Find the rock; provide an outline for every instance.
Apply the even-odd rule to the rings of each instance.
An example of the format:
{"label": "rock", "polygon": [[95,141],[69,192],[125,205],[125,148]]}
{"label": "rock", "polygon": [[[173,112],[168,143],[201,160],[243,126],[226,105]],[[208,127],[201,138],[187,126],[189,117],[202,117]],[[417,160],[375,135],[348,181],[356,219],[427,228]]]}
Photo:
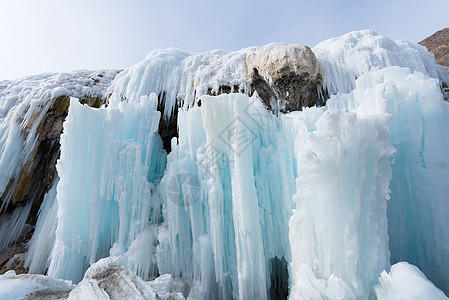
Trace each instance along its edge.
{"label": "rock", "polygon": [[444,70],[446,74],[446,80],[442,80],[441,85],[441,90],[443,94],[443,98],[447,101],[449,101],[449,39],[449,28],[445,28],[417,43],[426,47],[429,51],[433,53],[437,63],[443,66],[447,70]]}
{"label": "rock", "polygon": [[178,117],[178,107],[176,104],[174,107],[174,112],[169,116],[164,115],[163,113],[165,109],[165,104],[166,94],[165,92],[158,95],[158,105],[157,110],[161,112],[161,115],[158,128],[158,132],[162,140],[164,149],[167,153],[171,153],[171,141],[173,137],[178,137],[177,119]]}
{"label": "rock", "polygon": [[24,265],[25,261],[26,253],[28,249],[28,242],[31,238],[34,231],[32,227],[26,224],[25,225],[18,239],[9,247],[0,251],[0,274],[6,274],[8,270],[14,271],[18,274],[28,273],[28,269]]}
{"label": "rock", "polygon": [[120,264],[112,258],[108,257],[100,260],[94,264],[87,270],[83,279],[70,293],[68,299],[152,299],[158,299],[155,293],[148,284],[135,274]]}
{"label": "rock", "polygon": [[159,297],[162,299],[187,299],[189,296],[192,289],[194,285],[191,279],[182,278],[176,277],[178,278],[173,278],[171,274],[163,274],[154,280],[147,283],[157,295]]}
{"label": "rock", "polygon": [[434,33],[434,34],[417,43],[425,47],[434,54],[436,62],[441,65],[449,67],[449,28],[445,28],[438,31]]}
{"label": "rock", "polygon": [[273,111],[278,112],[285,112],[301,110],[305,107],[324,104],[324,99],[328,96],[322,91],[323,75],[323,71],[314,54],[309,47],[300,45],[268,45],[259,49],[255,54],[251,54],[246,57],[247,76],[251,81],[251,85],[252,91],[257,91],[266,106]]}

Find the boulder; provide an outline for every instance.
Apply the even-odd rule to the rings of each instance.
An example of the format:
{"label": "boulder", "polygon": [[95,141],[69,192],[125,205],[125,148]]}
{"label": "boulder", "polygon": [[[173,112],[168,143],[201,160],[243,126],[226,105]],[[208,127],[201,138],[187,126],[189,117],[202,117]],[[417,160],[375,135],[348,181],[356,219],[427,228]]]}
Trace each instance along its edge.
{"label": "boulder", "polygon": [[312,51],[308,46],[296,45],[271,44],[260,48],[257,52],[246,56],[247,77],[251,82],[251,88],[253,92],[256,91],[266,106],[273,111],[278,112],[285,112],[301,110],[304,107],[308,107],[324,104],[324,100],[328,97],[322,89],[323,77],[324,79],[323,70]]}

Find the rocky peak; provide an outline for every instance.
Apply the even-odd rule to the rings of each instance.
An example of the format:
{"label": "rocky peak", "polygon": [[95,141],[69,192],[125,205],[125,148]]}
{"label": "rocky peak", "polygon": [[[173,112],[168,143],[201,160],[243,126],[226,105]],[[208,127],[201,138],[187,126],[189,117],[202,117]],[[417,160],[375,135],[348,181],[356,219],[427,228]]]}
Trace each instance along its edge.
{"label": "rocky peak", "polygon": [[445,28],[438,31],[434,33],[434,34],[417,43],[425,47],[434,54],[436,62],[441,65],[449,67],[449,28]]}

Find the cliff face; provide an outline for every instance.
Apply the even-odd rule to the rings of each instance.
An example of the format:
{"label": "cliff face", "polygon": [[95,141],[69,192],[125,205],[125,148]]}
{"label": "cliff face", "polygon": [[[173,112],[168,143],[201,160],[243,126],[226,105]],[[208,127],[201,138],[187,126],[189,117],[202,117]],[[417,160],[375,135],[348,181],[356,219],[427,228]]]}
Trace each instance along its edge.
{"label": "cliff face", "polygon": [[418,43],[419,44],[426,47],[428,50],[434,54],[436,62],[441,65],[449,67],[449,28],[445,28],[440,30]]}

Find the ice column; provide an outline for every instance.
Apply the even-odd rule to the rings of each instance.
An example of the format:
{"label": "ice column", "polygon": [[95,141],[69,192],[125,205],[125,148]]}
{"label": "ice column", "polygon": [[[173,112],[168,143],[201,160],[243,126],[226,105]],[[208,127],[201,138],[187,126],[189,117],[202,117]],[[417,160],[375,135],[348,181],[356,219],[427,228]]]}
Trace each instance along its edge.
{"label": "ice column", "polygon": [[[258,98],[239,94],[231,94],[214,97],[201,97],[201,107],[180,111],[179,120],[180,139],[178,145],[173,144],[173,149],[168,158],[167,170],[161,183],[165,206],[166,229],[161,229],[159,234],[158,263],[161,271],[193,278],[199,282],[200,289],[199,294],[204,298],[266,299],[270,288],[270,273],[267,269],[271,258],[290,260],[287,219],[291,216],[291,196],[295,190],[293,185],[295,173],[291,160],[292,156],[283,140],[282,125],[278,118],[264,108]],[[285,266],[284,274],[288,272]]]}
{"label": "ice column", "polygon": [[[391,117],[382,107],[382,103],[375,92],[361,95],[352,93],[333,97],[326,109],[307,109],[296,118],[290,117],[291,127],[296,129],[294,136],[297,161],[298,177],[296,182],[297,192],[293,197],[296,207],[290,221],[290,240],[292,251],[292,280],[291,299],[355,299],[368,298],[380,272],[389,267],[389,258],[386,211],[391,173],[389,158],[394,151],[389,142],[389,124]],[[318,112],[322,113],[316,122]]]}
{"label": "ice column", "polygon": [[[101,258],[110,254],[117,255],[125,254],[132,244],[144,231],[151,233],[149,219],[156,223],[159,219],[160,203],[157,197],[153,197],[154,183],[150,180],[164,162],[164,154],[161,141],[157,134],[160,113],[156,110],[157,104],[157,96],[154,94],[127,102],[112,99],[111,104],[108,108],[93,109],[78,103],[76,99],[72,99],[67,119],[64,125],[64,132],[61,138],[61,157],[57,165],[60,181],[57,186],[58,220],[55,243],[48,272],[50,276],[77,281],[81,280],[87,267]],[[148,277],[148,263],[153,253],[145,253],[149,260],[141,262],[145,267],[135,261],[130,267],[142,277]],[[147,234],[144,238],[155,239],[155,235]],[[140,250],[150,252],[152,248],[144,248]]]}

